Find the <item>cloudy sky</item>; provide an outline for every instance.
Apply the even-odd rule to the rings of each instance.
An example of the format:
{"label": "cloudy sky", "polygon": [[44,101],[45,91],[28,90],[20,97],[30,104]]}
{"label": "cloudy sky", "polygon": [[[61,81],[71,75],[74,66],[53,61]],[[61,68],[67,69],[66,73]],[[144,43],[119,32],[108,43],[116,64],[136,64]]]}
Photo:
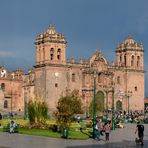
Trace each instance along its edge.
{"label": "cloudy sky", "polygon": [[[100,49],[109,62],[116,60],[115,59],[115,50],[117,45],[128,37],[128,35],[132,35],[134,39],[138,42],[143,43],[145,50],[145,70],[148,70],[148,57],[147,59],[148,52],[148,0],[0,0],[0,65],[3,65],[9,69],[13,70],[19,67],[26,71],[34,65],[35,65],[35,51],[34,42],[37,35],[41,32],[45,31],[50,24],[54,24],[56,28],[57,32],[63,33],[68,41],[67,54],[67,58],[70,57],[87,59],[97,50],[95,49]],[[148,89],[148,75],[146,72],[146,90]],[[148,91],[146,91],[146,94],[148,97]]]}

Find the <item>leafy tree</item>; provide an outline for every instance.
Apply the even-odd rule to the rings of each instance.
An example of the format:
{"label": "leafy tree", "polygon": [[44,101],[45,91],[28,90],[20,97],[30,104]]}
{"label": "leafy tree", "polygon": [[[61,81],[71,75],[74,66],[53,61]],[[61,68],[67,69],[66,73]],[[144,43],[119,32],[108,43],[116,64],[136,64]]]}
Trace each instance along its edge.
{"label": "leafy tree", "polygon": [[78,114],[82,113],[82,103],[79,95],[78,90],[73,90],[72,92],[68,91],[66,94],[66,96],[62,96],[59,100],[57,104],[56,110],[54,114],[55,114],[56,120],[59,125],[63,128],[64,127],[69,127],[71,122],[72,122],[72,117],[73,119],[74,114]]}
{"label": "leafy tree", "polygon": [[32,101],[34,100],[31,100],[29,101],[27,107],[28,105],[28,116],[30,123],[30,124],[34,125],[32,124],[39,125],[44,125],[48,116],[48,106],[46,102],[44,101],[38,100]]}

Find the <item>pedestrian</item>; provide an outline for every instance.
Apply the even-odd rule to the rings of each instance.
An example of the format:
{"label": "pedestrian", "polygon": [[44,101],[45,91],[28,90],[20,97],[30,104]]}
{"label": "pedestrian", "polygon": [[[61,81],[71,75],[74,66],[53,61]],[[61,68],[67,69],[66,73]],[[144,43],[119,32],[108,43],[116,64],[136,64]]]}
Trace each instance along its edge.
{"label": "pedestrian", "polygon": [[101,119],[99,119],[98,121],[97,119],[96,130],[96,137],[100,142],[100,138],[102,127]]}
{"label": "pedestrian", "polygon": [[109,137],[111,128],[109,122],[107,122],[104,127],[105,133],[106,142],[109,142]]}
{"label": "pedestrian", "polygon": [[2,114],[0,112],[0,126],[1,126]]}
{"label": "pedestrian", "polygon": [[143,145],[143,141],[144,133],[144,125],[140,124],[140,122],[137,122],[137,124],[135,134],[136,134],[138,130],[138,137],[141,144],[142,145]]}
{"label": "pedestrian", "polygon": [[77,122],[80,123],[81,118],[78,114],[77,118]]}

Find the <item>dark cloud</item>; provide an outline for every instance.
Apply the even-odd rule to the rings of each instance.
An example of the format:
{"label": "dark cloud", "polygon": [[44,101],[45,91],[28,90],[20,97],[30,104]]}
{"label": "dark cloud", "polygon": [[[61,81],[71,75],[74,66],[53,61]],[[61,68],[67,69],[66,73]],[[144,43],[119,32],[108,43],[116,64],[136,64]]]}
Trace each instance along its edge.
{"label": "dark cloud", "polygon": [[[133,36],[138,42],[142,42],[145,48],[145,56],[146,58],[148,46],[147,38],[148,40],[148,11],[147,7],[148,5],[148,1],[146,0],[141,1],[137,0],[110,0],[76,0],[72,1],[68,0],[32,0],[26,1],[20,0],[16,0],[10,1],[6,0],[1,2],[0,9],[0,57],[0,63],[5,63],[8,67],[12,67],[14,68],[19,66],[25,69],[29,69],[31,66],[35,64],[35,51],[34,42],[37,35],[39,33],[46,30],[49,24],[55,24],[57,31],[62,33],[65,35],[68,42],[67,53],[67,58],[70,57],[86,59],[90,57],[97,49],[101,49],[102,52],[109,61],[113,61],[115,58],[115,49],[117,45],[125,39],[129,34]],[[145,58],[145,69],[148,70],[148,59]],[[148,82],[148,78],[146,75],[146,92],[147,90]],[[10,57],[13,55],[14,57]]]}

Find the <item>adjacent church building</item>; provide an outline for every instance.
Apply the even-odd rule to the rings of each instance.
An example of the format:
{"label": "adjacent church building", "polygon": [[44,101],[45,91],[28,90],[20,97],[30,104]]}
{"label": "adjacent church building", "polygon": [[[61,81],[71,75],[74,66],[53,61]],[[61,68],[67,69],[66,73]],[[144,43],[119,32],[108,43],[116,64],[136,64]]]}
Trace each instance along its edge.
{"label": "adjacent church building", "polygon": [[[92,100],[94,96],[94,88],[95,90],[96,102],[99,98],[104,108],[111,109],[113,103],[116,110],[128,111],[133,110],[144,110],[144,95],[145,91],[144,84],[144,52],[143,45],[137,42],[130,36],[124,41],[119,44],[116,49],[116,60],[110,64],[107,60],[99,50],[98,50],[91,56],[86,60],[76,60],[72,58],[67,60],[66,57],[66,52],[67,42],[63,34],[57,32],[54,26],[49,26],[46,32],[43,32],[38,35],[35,41],[36,55],[36,62],[34,67],[29,70],[27,74],[26,74],[20,69],[13,72],[10,72],[3,67],[1,67],[1,71],[0,83],[1,87],[0,94],[0,110],[2,111],[9,112],[24,111],[24,104],[31,99],[35,99],[35,94],[39,94],[43,98],[45,99],[48,104],[50,111],[54,111],[59,98],[66,93],[67,90],[78,90],[82,100],[85,110],[87,110],[89,105]],[[6,70],[5,71],[5,75],[3,75],[2,71]]]}

